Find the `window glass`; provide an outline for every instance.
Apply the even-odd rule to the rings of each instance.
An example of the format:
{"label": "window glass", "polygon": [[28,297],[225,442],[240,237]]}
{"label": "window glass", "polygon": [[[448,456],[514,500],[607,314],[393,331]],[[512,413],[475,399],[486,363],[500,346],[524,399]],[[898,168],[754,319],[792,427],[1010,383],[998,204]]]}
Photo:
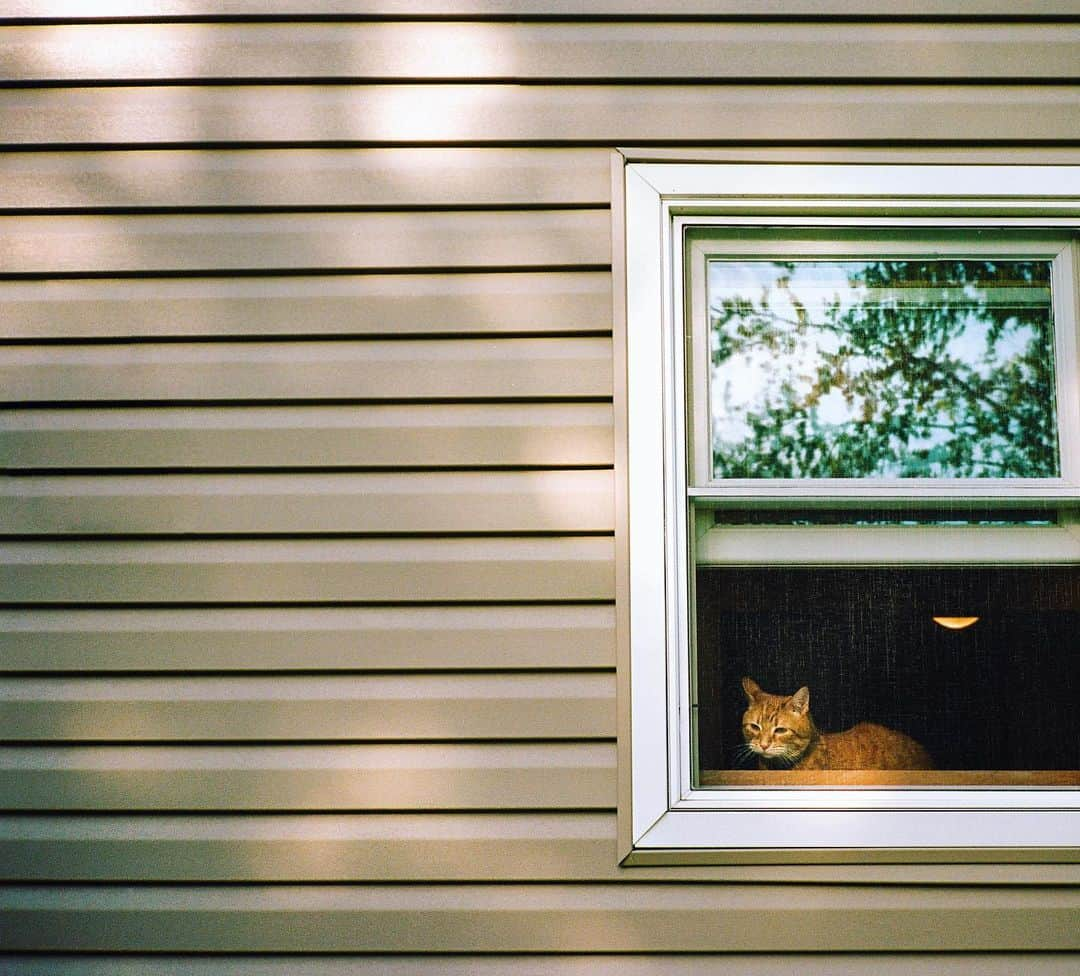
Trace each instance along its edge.
{"label": "window glass", "polygon": [[[821,784],[928,786],[1080,786],[1080,737],[1074,734],[1080,690],[1080,669],[1076,665],[1080,627],[1080,571],[1077,566],[849,567],[709,567],[696,569],[697,667],[694,709],[700,787]],[[790,768],[781,751],[764,761],[748,747],[742,724],[750,701],[741,680],[748,675],[764,692],[788,697],[807,687],[809,715],[820,732],[839,733],[869,722],[907,738],[870,733],[850,737],[851,763],[864,766],[856,772]],[[911,741],[925,749],[933,768],[889,769]],[[795,724],[782,714],[773,722],[782,728]]]}
{"label": "window glass", "polygon": [[[694,621],[691,744],[693,784],[698,788],[826,785],[912,787],[1080,785],[1080,752],[1054,732],[1069,725],[1077,694],[1073,658],[1080,619],[1080,570],[1054,549],[1073,522],[1071,508],[1025,503],[1022,495],[977,501],[914,496],[890,503],[838,498],[824,485],[813,504],[771,504],[767,496],[734,494],[688,498],[695,539],[691,590]],[[707,341],[695,348],[708,359],[706,395],[713,485],[736,479],[1043,479],[1060,476],[1051,259],[950,256],[819,256],[786,258],[782,241],[770,255],[728,256],[741,238],[727,236],[724,255],[704,250]],[[1008,540],[1023,538],[1025,545],[1007,554]]]}
{"label": "window glass", "polygon": [[773,479],[856,478],[1048,478],[1060,475],[1056,411],[1050,262],[1045,260],[890,258],[860,260],[708,260],[707,273],[710,371],[709,392],[713,478]]}

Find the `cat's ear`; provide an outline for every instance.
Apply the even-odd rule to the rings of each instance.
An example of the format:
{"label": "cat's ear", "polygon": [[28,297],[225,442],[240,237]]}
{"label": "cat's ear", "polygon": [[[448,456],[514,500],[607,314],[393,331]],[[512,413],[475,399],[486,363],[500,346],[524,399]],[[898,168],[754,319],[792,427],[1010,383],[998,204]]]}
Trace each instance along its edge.
{"label": "cat's ear", "polygon": [[762,694],[762,690],[756,682],[748,676],[744,676],[741,681],[742,687],[749,701],[753,702],[758,696]]}
{"label": "cat's ear", "polygon": [[789,699],[788,706],[791,710],[797,713],[802,714],[808,710],[809,702],[809,687],[803,686]]}

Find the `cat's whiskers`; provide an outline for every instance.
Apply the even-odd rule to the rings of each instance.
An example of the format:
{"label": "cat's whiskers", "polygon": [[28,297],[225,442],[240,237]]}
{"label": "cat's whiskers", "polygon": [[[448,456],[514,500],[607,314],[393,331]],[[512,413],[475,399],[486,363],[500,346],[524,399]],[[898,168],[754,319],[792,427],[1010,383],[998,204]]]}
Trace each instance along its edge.
{"label": "cat's whiskers", "polygon": [[750,745],[746,743],[742,743],[730,748],[733,755],[733,766],[743,766],[752,762],[757,755]]}

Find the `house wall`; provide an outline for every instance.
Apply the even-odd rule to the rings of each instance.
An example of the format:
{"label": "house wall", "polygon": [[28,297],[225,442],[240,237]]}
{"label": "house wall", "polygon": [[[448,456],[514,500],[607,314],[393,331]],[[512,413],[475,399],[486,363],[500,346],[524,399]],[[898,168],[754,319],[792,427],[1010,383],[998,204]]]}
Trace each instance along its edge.
{"label": "house wall", "polygon": [[615,482],[610,201],[612,147],[634,145],[720,159],[1080,163],[1080,10],[1072,0],[998,0],[821,1],[309,0],[0,0],[0,438],[0,881],[0,973],[285,973],[774,974],[1074,972],[1080,940],[1080,865],[955,864],[941,884],[941,866],[800,864],[619,868],[616,863]]}

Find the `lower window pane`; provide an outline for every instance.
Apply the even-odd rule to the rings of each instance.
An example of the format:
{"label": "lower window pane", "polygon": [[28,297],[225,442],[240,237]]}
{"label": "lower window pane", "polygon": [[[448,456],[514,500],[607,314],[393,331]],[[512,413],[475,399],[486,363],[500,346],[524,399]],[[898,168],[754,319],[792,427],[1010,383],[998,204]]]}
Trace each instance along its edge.
{"label": "lower window pane", "polygon": [[[695,780],[698,787],[782,785],[1080,785],[1080,737],[1076,724],[1080,699],[1080,568],[1073,566],[1027,567],[855,567],[761,568],[701,566],[696,570]],[[930,755],[933,769],[919,769],[921,752],[916,742]],[[744,718],[764,728],[759,733],[744,725]],[[824,737],[808,731],[810,719]],[[808,688],[808,702],[795,693]],[[830,735],[856,729],[838,740]],[[814,746],[799,751],[807,738]]]}

